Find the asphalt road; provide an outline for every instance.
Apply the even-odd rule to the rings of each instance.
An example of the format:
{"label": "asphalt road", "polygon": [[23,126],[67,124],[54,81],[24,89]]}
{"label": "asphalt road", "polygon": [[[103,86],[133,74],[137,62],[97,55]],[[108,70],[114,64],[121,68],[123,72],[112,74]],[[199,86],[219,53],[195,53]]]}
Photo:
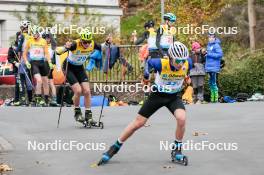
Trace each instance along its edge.
{"label": "asphalt road", "polygon": [[[196,144],[203,143],[210,146],[204,146],[204,150],[186,150],[184,153],[189,157],[189,164],[187,167],[170,162],[170,150],[161,149],[162,143],[171,143],[174,139],[175,121],[167,109],[163,108],[152,116],[149,122],[149,126],[143,128],[124,144],[120,152],[107,165],[99,167],[91,167],[91,164],[99,160],[102,154],[117,138],[123,129],[135,116],[140,107],[117,107],[105,108],[103,120],[105,125],[105,129],[86,129],[75,123],[73,119],[73,113],[71,108],[63,108],[60,129],[56,128],[58,114],[59,108],[30,108],[4,107],[0,108],[0,146],[4,142],[9,143],[9,150],[5,150],[0,153],[0,163],[4,162],[10,165],[14,170],[8,174],[21,175],[82,175],[86,174],[107,175],[136,175],[140,174],[149,175],[169,174],[188,175],[206,174],[223,175],[259,175],[264,173],[263,162],[264,164],[264,142],[263,138],[264,128],[264,102],[256,103],[217,104],[197,105],[193,105],[187,106],[188,117],[185,137],[184,141]],[[88,149],[79,150],[76,146],[71,150],[60,150],[50,146],[48,150],[43,150],[48,143],[55,143],[56,141],[65,144],[72,142],[75,145],[79,145],[79,149],[83,146]],[[215,144],[224,146],[226,150],[216,150]],[[100,108],[93,108],[94,116],[99,114]],[[39,150],[32,150],[34,143],[39,146]],[[198,136],[194,136],[192,132],[198,132]]]}

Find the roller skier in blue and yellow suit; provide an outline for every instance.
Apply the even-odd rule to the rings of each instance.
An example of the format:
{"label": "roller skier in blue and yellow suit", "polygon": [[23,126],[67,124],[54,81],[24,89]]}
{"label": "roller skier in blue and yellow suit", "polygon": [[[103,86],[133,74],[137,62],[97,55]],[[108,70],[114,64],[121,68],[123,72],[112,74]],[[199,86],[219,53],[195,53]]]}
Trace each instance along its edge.
{"label": "roller skier in blue and yellow suit", "polygon": [[[97,50],[101,50],[101,45],[96,44],[93,39],[92,33],[87,29],[83,29],[80,34],[80,39],[75,40],[71,42],[67,42],[63,48],[57,49],[57,54],[59,55],[64,53],[68,51],[69,54],[64,64],[64,70],[66,70],[66,65],[68,64],[67,74],[66,77],[74,93],[74,97],[73,101],[74,105],[74,116],[75,120],[82,123],[86,121],[92,125],[96,123],[92,118],[91,103],[91,94],[89,85],[89,81],[85,70],[83,65],[89,57],[92,52],[96,49]],[[83,118],[80,106],[80,96],[84,94],[85,116]]]}
{"label": "roller skier in blue and yellow suit", "polygon": [[187,60],[189,56],[187,47],[183,44],[179,42],[175,42],[169,47],[168,54],[170,59],[149,59],[146,66],[144,73],[144,82],[149,83],[150,71],[153,70],[156,72],[155,82],[154,87],[150,95],[139,111],[137,117],[128,125],[114,144],[110,148],[107,152],[104,153],[102,158],[98,164],[99,165],[106,163],[111,159],[113,155],[117,153],[125,141],[136,131],[142,127],[146,123],[150,116],[156,112],[160,107],[166,106],[169,110],[174,116],[177,121],[177,128],[175,134],[175,143],[171,154],[173,160],[181,160],[188,159],[181,153],[182,145],[182,140],[184,135],[185,129],[185,125],[186,115],[185,108],[183,104],[181,96],[181,92],[183,88],[184,83],[188,77],[187,75],[189,67],[189,64]]}

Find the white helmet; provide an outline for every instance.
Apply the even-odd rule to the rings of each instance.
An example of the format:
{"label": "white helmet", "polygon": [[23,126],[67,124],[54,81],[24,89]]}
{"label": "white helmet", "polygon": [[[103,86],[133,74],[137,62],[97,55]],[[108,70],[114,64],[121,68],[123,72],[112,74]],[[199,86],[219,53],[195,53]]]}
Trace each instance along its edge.
{"label": "white helmet", "polygon": [[172,59],[179,60],[187,60],[187,59],[189,56],[188,50],[186,46],[182,43],[178,41],[174,42],[174,43],[170,45],[170,47],[168,51],[169,55]]}
{"label": "white helmet", "polygon": [[20,24],[20,27],[27,28],[30,24],[31,26],[31,22],[27,20],[22,20]]}

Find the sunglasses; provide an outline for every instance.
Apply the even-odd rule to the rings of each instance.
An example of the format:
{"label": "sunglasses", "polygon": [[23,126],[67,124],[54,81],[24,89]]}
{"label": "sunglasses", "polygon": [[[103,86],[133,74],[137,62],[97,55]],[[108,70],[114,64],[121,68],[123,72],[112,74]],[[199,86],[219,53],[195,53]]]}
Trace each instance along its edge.
{"label": "sunglasses", "polygon": [[175,63],[178,64],[183,64],[187,61],[185,60],[177,60],[176,58]]}
{"label": "sunglasses", "polygon": [[90,44],[91,42],[92,41],[88,41],[82,40],[82,43],[86,45],[86,44]]}

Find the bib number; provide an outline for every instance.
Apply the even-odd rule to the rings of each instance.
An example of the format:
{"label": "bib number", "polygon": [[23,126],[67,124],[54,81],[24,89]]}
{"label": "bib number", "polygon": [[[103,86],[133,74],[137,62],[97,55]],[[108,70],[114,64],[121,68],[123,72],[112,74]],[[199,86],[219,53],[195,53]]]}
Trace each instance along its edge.
{"label": "bib number", "polygon": [[37,59],[44,58],[44,52],[42,48],[32,48],[30,52],[30,57],[35,58],[39,58]]}

